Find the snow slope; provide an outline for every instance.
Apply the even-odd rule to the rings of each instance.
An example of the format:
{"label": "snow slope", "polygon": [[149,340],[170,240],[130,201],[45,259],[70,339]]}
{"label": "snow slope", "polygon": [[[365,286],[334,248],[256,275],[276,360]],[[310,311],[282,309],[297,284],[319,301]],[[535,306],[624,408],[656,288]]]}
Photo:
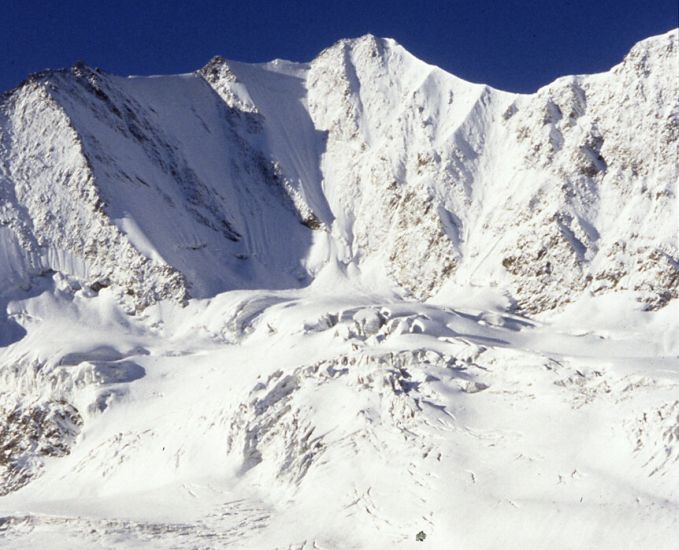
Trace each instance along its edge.
{"label": "snow slope", "polygon": [[35,75],[0,99],[0,495],[0,537],[5,547],[312,548],[533,548],[673,548],[679,531],[679,268],[677,189],[679,106],[677,30],[638,43],[619,65],[604,74],[561,78],[532,95],[516,95],[465,82],[415,58],[394,41],[369,36],[340,41],[306,64],[278,60],[255,66],[216,58],[192,75],[123,78],[83,66]]}

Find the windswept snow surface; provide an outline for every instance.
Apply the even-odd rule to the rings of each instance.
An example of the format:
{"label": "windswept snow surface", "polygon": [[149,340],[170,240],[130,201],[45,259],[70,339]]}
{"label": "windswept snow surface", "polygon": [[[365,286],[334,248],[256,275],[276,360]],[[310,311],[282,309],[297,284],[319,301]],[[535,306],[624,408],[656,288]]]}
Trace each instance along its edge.
{"label": "windswept snow surface", "polygon": [[600,75],[565,77],[531,95],[514,95],[461,80],[416,59],[392,40],[369,36],[339,42],[305,65],[281,60],[252,66],[217,58],[193,75],[122,78],[83,66],[35,75],[0,99],[0,540],[2,548],[252,548],[674,549],[679,539],[679,274],[677,190],[679,111],[677,30],[639,43],[619,65]]}

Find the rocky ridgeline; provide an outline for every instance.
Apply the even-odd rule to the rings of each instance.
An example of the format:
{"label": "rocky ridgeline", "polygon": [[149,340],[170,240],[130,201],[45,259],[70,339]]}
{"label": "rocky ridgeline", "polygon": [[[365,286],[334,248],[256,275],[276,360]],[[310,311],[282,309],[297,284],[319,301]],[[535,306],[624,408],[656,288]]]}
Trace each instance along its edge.
{"label": "rocky ridgeline", "polygon": [[[676,78],[677,31],[640,42],[611,72],[562,78],[530,95],[509,94],[461,80],[416,59],[393,41],[368,36],[336,43],[307,65],[277,61],[253,67],[216,58],[193,76],[121,79],[83,66],[36,75],[2,98],[0,123],[0,245],[2,294],[31,285],[31,276],[57,271],[93,293],[108,287],[131,313],[161,300],[184,301],[236,288],[286,288],[308,284],[324,265],[381,265],[395,283],[418,300],[430,297],[449,284],[497,287],[509,295],[519,311],[536,313],[561,306],[583,293],[633,292],[650,309],[660,308],[679,296],[679,253],[676,240],[679,108]],[[321,233],[328,249],[309,256]]]}

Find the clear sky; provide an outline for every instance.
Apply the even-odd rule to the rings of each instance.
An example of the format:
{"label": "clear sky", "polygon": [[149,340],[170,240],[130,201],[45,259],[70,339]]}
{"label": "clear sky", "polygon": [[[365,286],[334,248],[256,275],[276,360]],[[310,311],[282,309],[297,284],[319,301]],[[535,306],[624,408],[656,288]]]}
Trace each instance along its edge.
{"label": "clear sky", "polygon": [[636,41],[678,26],[678,0],[492,0],[462,1],[280,0],[276,1],[140,0],[3,0],[0,4],[0,91],[17,85],[29,72],[72,65],[77,59],[117,74],[156,74],[189,72],[203,65],[215,54],[242,61],[266,61],[277,57],[305,62],[340,38],[357,36],[367,33],[394,38],[415,55],[466,79],[513,91],[532,91],[561,75],[602,71],[617,63]]}

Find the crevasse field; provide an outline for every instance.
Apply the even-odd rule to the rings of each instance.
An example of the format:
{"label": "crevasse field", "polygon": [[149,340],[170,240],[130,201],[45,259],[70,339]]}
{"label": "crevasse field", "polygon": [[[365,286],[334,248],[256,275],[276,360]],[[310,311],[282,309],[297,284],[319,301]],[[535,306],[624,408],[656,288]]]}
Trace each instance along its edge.
{"label": "crevasse field", "polygon": [[35,75],[0,99],[0,544],[3,548],[524,549],[675,549],[679,538],[679,270],[677,178],[679,130],[676,30],[638,43],[620,64],[603,74],[564,77],[530,95],[511,94],[461,80],[413,57],[394,41],[367,36],[338,42],[307,64],[281,61],[252,66],[217,58],[192,75],[120,78],[82,65]]}

